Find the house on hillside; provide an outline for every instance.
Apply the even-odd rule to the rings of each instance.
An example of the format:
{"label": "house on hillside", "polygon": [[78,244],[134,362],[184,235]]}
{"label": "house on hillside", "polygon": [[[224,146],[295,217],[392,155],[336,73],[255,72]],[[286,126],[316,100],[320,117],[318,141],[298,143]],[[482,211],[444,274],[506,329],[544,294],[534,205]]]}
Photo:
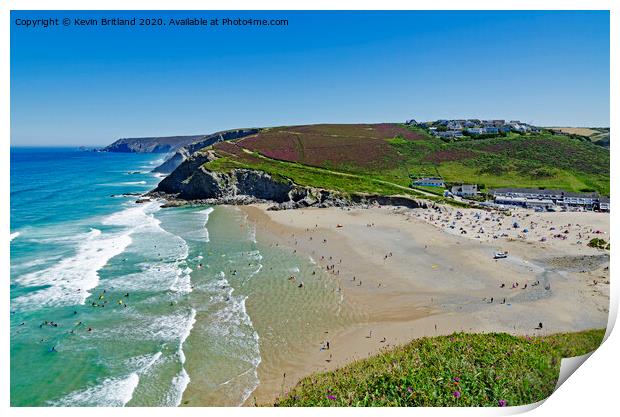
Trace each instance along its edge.
{"label": "house on hillside", "polygon": [[414,185],[419,186],[440,187],[444,187],[445,185],[444,180],[440,178],[432,177],[428,177],[430,178],[421,178],[417,179],[414,181]]}
{"label": "house on hillside", "polygon": [[444,138],[452,138],[463,137],[463,133],[459,130],[450,130],[448,131],[442,132],[438,131],[434,131],[433,135],[434,134],[439,137]]}
{"label": "house on hillside", "polygon": [[451,194],[461,197],[473,197],[477,195],[478,191],[477,184],[463,184],[459,185],[451,186]]}
{"label": "house on hillside", "polygon": [[466,129],[466,132],[472,135],[480,135],[485,133],[485,132],[484,128],[470,128]]}
{"label": "house on hillside", "polygon": [[458,121],[453,120],[448,122],[447,127],[450,130],[462,130],[463,128],[462,124]]}

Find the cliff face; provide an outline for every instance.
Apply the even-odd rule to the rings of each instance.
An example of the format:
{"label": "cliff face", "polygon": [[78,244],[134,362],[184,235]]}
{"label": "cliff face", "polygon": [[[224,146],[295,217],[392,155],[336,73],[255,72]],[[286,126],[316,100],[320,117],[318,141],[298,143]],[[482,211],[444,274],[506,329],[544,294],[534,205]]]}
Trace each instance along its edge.
{"label": "cliff face", "polygon": [[237,139],[253,134],[258,133],[259,129],[237,129],[235,130],[225,131],[202,137],[195,141],[177,149],[175,153],[163,163],[154,169],[153,172],[166,173],[171,173],[187,159],[193,154],[201,149],[222,141]]}
{"label": "cliff face", "polygon": [[228,172],[217,172],[206,169],[203,165],[217,157],[211,152],[200,152],[193,155],[183,162],[170,175],[160,182],[158,186],[152,193],[172,197],[177,200],[194,201],[211,204],[248,204],[256,202],[270,202],[277,203],[271,209],[289,209],[307,207],[324,207],[378,204],[403,206],[412,208],[421,207],[427,207],[427,202],[399,196],[379,196],[359,194],[347,195],[332,191],[310,187],[300,186],[288,180],[277,179],[266,173],[261,171],[247,169],[234,169]]}
{"label": "cliff face", "polygon": [[277,181],[264,172],[242,169],[236,169],[229,172],[214,172],[206,169],[201,165],[216,158],[211,152],[195,154],[184,162],[168,176],[162,180],[154,191],[174,195],[179,199],[188,200],[201,200],[208,199],[229,200],[249,198],[272,201],[282,203],[291,199],[290,193],[297,187],[291,182],[285,182]]}
{"label": "cliff face", "polygon": [[146,153],[167,153],[176,151],[180,147],[184,146],[197,141],[205,137],[205,135],[197,135],[193,136],[154,137],[136,138],[126,138],[120,139],[101,149],[101,151],[108,152]]}

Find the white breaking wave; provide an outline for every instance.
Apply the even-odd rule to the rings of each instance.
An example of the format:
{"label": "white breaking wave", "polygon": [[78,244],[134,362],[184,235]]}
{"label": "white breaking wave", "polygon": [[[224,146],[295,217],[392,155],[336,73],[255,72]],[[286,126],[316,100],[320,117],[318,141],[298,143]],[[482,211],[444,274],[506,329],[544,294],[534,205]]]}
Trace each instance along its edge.
{"label": "white breaking wave", "polygon": [[27,269],[32,268],[36,266],[43,265],[52,261],[56,261],[61,257],[59,256],[53,256],[55,257],[39,258],[35,259],[31,261],[11,265],[12,270],[15,269]]}
{"label": "white breaking wave", "polygon": [[205,241],[208,242],[210,241],[209,237],[209,233],[207,227],[207,226],[209,219],[210,213],[213,212],[214,209],[210,207],[200,212],[205,215],[204,226],[205,237]]}
{"label": "white breaking wave", "polygon": [[203,227],[192,230],[184,234],[185,237],[193,241],[205,242],[205,243],[210,241],[209,233],[207,226],[209,219],[210,213],[212,213],[214,209],[210,207],[206,209],[196,212],[192,215],[197,216],[201,216],[200,220],[203,225]]}
{"label": "white breaking wave", "polygon": [[146,372],[160,359],[162,352],[157,352],[156,354],[150,355],[145,355],[130,359],[127,364],[136,370],[123,377],[107,378],[96,385],[80,390],[73,392],[58,400],[49,402],[51,406],[75,406],[80,407],[97,406],[118,407],[126,405],[132,398],[134,392],[140,381],[140,376]]}
{"label": "white breaking wave", "polygon": [[20,232],[15,232],[10,234],[10,240],[11,242],[21,234]]}
{"label": "white breaking wave", "polygon": [[61,260],[52,266],[43,270],[34,272],[18,277],[15,281],[21,285],[28,286],[48,286],[48,287],[14,299],[13,303],[18,307],[24,309],[37,309],[43,306],[55,306],[83,304],[90,295],[89,291],[97,286],[99,282],[98,271],[106,265],[110,259],[121,253],[132,243],[131,232],[127,232],[104,235],[97,229],[93,229],[86,239],[82,240],[78,247],[75,255]]}
{"label": "white breaking wave", "polygon": [[97,184],[100,186],[112,187],[127,186],[140,186],[147,185],[147,181],[141,180],[143,181],[132,181],[113,183],[109,183]]}
{"label": "white breaking wave", "polygon": [[123,285],[133,290],[143,289],[160,290],[163,285],[167,286],[170,290],[182,294],[192,293],[191,276],[192,269],[188,267],[186,261],[189,254],[189,247],[184,239],[163,229],[159,220],[152,214],[160,209],[158,202],[146,203],[143,207],[134,207],[115,214],[106,218],[105,224],[120,226],[127,226],[138,225],[135,232],[148,232],[165,235],[163,239],[156,240],[167,243],[167,252],[160,255],[166,257],[167,263],[162,257],[162,262],[153,263],[145,266],[142,272],[123,277]]}
{"label": "white breaking wave", "polygon": [[181,403],[183,394],[188,385],[190,381],[190,377],[189,376],[183,367],[180,372],[172,379],[171,384],[171,390],[167,393],[165,401],[166,406],[178,407]]}
{"label": "white breaking wave", "polygon": [[175,292],[182,294],[187,294],[193,291],[191,281],[191,275],[192,269],[188,267],[182,268],[177,265],[176,268],[176,276],[174,281],[169,289]]}
{"label": "white breaking wave", "polygon": [[[48,286],[48,287],[25,295],[12,300],[14,307],[24,309],[37,309],[43,306],[49,307],[82,304],[91,295],[90,290],[98,286],[99,282],[99,276],[98,271],[102,268],[114,257],[124,252],[132,242],[132,234],[144,228],[159,228],[159,222],[151,213],[160,209],[156,202],[152,202],[129,208],[110,215],[102,220],[102,224],[125,227],[125,231],[109,233],[102,233],[100,229],[92,228],[90,232],[81,237],[78,241],[75,255],[63,259],[48,268],[17,277],[14,282],[24,286]],[[75,236],[51,238],[55,241],[67,241],[76,240]]]}
{"label": "white breaking wave", "polygon": [[184,366],[186,359],[183,349],[183,346],[193,327],[196,321],[196,310],[192,308],[184,330],[179,341],[178,354],[182,367],[181,371],[171,380],[171,390],[167,393],[165,401],[166,405],[173,406],[179,406],[181,403],[183,394],[190,381],[190,378]]}
{"label": "white breaking wave", "polygon": [[79,407],[98,406],[118,407],[123,406],[131,400],[133,393],[139,382],[139,375],[134,372],[125,377],[113,378],[105,379],[97,385],[78,391],[69,394],[59,400],[54,402],[49,403],[53,406],[75,406]]}
{"label": "white breaking wave", "polygon": [[140,373],[144,373],[154,365],[162,356],[162,352],[161,351],[154,354],[148,354],[128,359],[128,360],[124,362],[126,367],[135,369],[136,372]]}
{"label": "white breaking wave", "polygon": [[180,338],[178,352],[181,363],[184,364],[186,359],[183,350],[183,346],[185,341],[190,334],[193,327],[196,321],[195,316],[196,318],[196,310],[192,308],[189,318],[186,323],[185,329]]}
{"label": "white breaking wave", "polygon": [[31,242],[48,244],[51,243],[55,244],[60,243],[78,243],[86,239],[90,239],[98,236],[102,233],[99,229],[91,228],[88,233],[75,234],[75,235],[58,236],[57,234],[62,232],[58,230],[54,229],[42,232],[43,236],[48,236],[52,233],[52,237],[40,237],[28,239]]}

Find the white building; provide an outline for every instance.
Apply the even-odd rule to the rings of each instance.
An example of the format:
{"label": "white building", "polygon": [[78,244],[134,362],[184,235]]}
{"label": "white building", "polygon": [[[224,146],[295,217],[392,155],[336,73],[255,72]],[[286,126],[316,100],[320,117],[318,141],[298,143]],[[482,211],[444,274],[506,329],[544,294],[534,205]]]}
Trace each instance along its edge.
{"label": "white building", "polygon": [[431,177],[429,178],[423,178],[417,179],[414,181],[414,185],[421,186],[440,187],[444,187],[445,185],[444,180],[440,178]]}
{"label": "white building", "polygon": [[601,198],[597,193],[581,193],[569,192],[561,190],[534,189],[528,188],[501,188],[499,189],[491,190],[494,200],[498,204],[503,204],[518,205],[527,207],[534,206],[544,206],[557,205],[569,207],[578,207],[593,208],[599,205]]}
{"label": "white building", "polygon": [[610,199],[607,197],[601,197],[599,201],[599,208],[601,211],[605,211],[609,212],[610,210]]}
{"label": "white building", "polygon": [[562,204],[568,206],[578,206],[593,207],[599,203],[599,197],[597,193],[581,193],[565,192],[563,197]]}
{"label": "white building", "polygon": [[463,184],[459,185],[451,186],[451,194],[462,197],[472,197],[477,195],[478,191],[477,184]]}

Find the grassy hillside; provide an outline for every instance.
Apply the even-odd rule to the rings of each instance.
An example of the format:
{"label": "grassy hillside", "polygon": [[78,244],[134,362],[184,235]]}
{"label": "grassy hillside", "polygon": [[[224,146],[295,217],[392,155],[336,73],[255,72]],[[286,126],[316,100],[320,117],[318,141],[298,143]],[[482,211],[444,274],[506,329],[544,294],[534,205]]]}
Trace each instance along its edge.
{"label": "grassy hillside", "polygon": [[448,336],[418,339],[406,345],[351,364],[335,371],[317,374],[303,379],[285,396],[276,402],[276,406],[514,406],[533,403],[545,399],[552,393],[558,379],[561,358],[583,355],[596,349],[602,341],[604,329],[573,333],[558,334],[544,337],[516,337],[502,333],[480,334],[455,334]]}
{"label": "grassy hillside", "polygon": [[465,139],[449,142],[427,135],[424,131],[395,124],[375,124],[295,126],[263,129],[259,133],[234,142],[225,142],[215,145],[214,150],[225,159],[209,165],[209,169],[225,169],[235,166],[253,167],[284,176],[302,184],[347,191],[363,191],[387,194],[417,194],[409,188],[412,175],[427,176],[441,176],[449,183],[477,183],[489,188],[509,186],[522,187],[561,188],[571,191],[595,190],[604,194],[609,194],[609,151],[591,143],[570,137],[545,133],[533,135],[510,134],[506,137],[486,139]]}
{"label": "grassy hillside", "polygon": [[610,128],[601,128],[593,127],[595,128],[572,127],[554,127],[548,129],[569,135],[573,135],[585,138],[596,145],[608,148],[610,147]]}

